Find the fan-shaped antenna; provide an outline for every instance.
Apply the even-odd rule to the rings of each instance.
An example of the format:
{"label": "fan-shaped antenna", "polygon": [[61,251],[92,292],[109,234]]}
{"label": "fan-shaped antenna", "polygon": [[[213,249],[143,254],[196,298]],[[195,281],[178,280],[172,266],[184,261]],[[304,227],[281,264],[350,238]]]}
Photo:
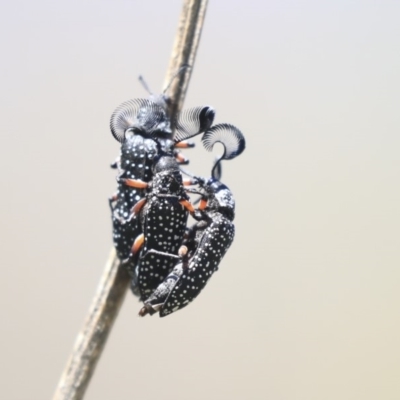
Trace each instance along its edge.
{"label": "fan-shaped antenna", "polygon": [[136,128],[137,130],[150,135],[153,131],[157,129],[158,125],[165,120],[165,112],[159,105],[147,99],[141,99],[140,98],[126,101],[116,108],[111,117],[110,122],[110,127],[112,134],[116,140],[122,143],[125,138],[125,133],[127,129]]}
{"label": "fan-shaped antenna", "polygon": [[212,150],[215,143],[220,142],[224,147],[224,152],[222,156],[218,158],[213,167],[212,172],[212,177],[217,180],[221,173],[219,165],[222,160],[227,160],[235,158],[243,152],[245,148],[245,138],[239,129],[230,124],[223,123],[215,125],[205,132],[202,138],[203,145],[208,151]]}
{"label": "fan-shaped antenna", "polygon": [[174,137],[174,141],[177,142],[190,138],[208,130],[211,126],[213,122],[215,115],[215,111],[212,107],[208,106],[202,106],[184,110],[180,113],[177,119],[176,125],[176,129]]}

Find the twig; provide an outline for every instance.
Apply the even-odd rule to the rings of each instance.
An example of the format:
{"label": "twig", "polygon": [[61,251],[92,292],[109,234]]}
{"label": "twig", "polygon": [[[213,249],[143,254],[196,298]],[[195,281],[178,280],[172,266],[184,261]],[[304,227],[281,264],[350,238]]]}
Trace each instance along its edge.
{"label": "twig", "polygon": [[[171,101],[170,113],[173,116],[181,109],[186,93],[193,68],[205,16],[208,0],[185,0],[182,11],[167,73],[164,82],[164,89],[171,83],[168,94]],[[179,69],[185,65],[190,67],[181,73],[171,82],[172,77],[176,74]]]}
{"label": "twig", "polygon": [[[123,301],[129,285],[129,277],[125,269],[121,268],[114,248],[110,254],[107,264],[84,325],[77,338],[73,349],[55,392],[53,400],[82,400],[118,313]],[[207,4],[207,0],[184,0],[182,12],[170,62],[165,81],[164,88],[181,66],[186,65],[193,66],[203,24]],[[171,100],[171,116],[179,111],[184,100],[191,74],[193,68],[187,68],[184,73],[179,74],[170,87],[168,94]]]}

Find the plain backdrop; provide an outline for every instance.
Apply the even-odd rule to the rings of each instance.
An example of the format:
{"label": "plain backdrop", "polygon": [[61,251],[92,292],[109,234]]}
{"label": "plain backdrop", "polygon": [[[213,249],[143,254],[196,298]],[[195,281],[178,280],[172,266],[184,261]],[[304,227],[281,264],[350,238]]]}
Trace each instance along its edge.
{"label": "plain backdrop", "polygon": [[[187,308],[161,320],[158,316],[138,318],[139,302],[128,294],[86,395],[87,400],[129,399],[152,400],[248,399],[301,400],[398,400],[400,396],[400,259],[399,118],[400,90],[400,3],[396,1],[349,0],[329,1],[304,0],[260,1],[210,0],[201,41],[185,107],[209,104],[217,110],[216,122],[230,122],[245,133],[248,147],[241,157],[224,164],[223,179],[236,196],[236,240],[203,293]],[[142,73],[155,93],[161,89],[180,13],[182,1],[24,0],[3,3],[0,19],[1,207],[1,285],[0,398],[7,400],[38,400],[51,398],[77,334],[83,322],[112,245],[110,215],[107,198],[116,189],[115,172],[108,167],[120,150],[108,127],[110,115],[119,104],[131,98],[148,96],[136,78]],[[185,154],[191,159],[190,171],[207,176],[214,158],[199,145]]]}

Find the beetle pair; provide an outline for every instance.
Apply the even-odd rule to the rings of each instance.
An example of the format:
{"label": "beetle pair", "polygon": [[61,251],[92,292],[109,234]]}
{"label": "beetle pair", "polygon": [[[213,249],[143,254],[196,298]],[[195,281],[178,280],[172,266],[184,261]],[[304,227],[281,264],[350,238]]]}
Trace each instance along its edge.
{"label": "beetle pair", "polygon": [[[132,289],[134,293],[139,294],[136,285],[137,275],[135,269],[135,263],[131,256],[133,242],[143,231],[141,221],[132,218],[132,211],[145,197],[146,191],[146,183],[150,182],[153,178],[155,163],[161,168],[162,162],[160,158],[162,154],[165,159],[170,159],[170,164],[175,170],[179,169],[178,162],[185,162],[176,148],[191,147],[185,140],[202,132],[212,125],[215,110],[207,106],[190,109],[182,112],[174,124],[172,124],[167,112],[167,100],[164,95],[153,99],[137,99],[128,101],[120,105],[112,114],[110,125],[112,134],[121,144],[121,150],[119,158],[112,166],[120,171],[117,179],[119,183],[117,193],[109,199],[112,212],[113,232],[114,243],[119,258],[126,261],[125,263],[132,277]],[[134,180],[144,182],[132,188],[125,183]],[[172,125],[176,126],[176,134],[172,136]]]}
{"label": "beetle pair", "polygon": [[[114,165],[119,171],[117,193],[110,200],[114,232],[113,237],[119,258],[123,260],[131,275],[133,293],[140,295],[145,304],[139,315],[151,314],[160,309],[162,317],[184,306],[196,297],[218,265],[233,239],[234,229],[232,222],[234,214],[234,202],[231,192],[219,180],[218,172],[220,160],[233,158],[244,150],[244,137],[234,126],[222,124],[211,127],[214,117],[214,110],[210,107],[199,107],[185,111],[172,123],[168,115],[166,97],[162,96],[151,100],[139,99],[126,102],[117,108],[111,118],[111,130],[113,135],[121,144],[120,158]],[[179,166],[183,159],[177,151],[177,147],[191,147],[184,140],[204,132],[203,142],[210,151],[216,141],[223,143],[225,148],[224,156],[215,164],[210,180],[195,178],[192,182],[198,184],[198,190],[189,190],[202,195],[199,210],[195,211],[184,188]],[[199,221],[189,230],[181,247],[186,228],[188,210]],[[186,283],[198,281],[187,295]],[[177,284],[169,285],[175,275]],[[175,126],[175,135],[171,134]],[[160,296],[160,292],[168,294]],[[171,291],[165,290],[171,286]]]}

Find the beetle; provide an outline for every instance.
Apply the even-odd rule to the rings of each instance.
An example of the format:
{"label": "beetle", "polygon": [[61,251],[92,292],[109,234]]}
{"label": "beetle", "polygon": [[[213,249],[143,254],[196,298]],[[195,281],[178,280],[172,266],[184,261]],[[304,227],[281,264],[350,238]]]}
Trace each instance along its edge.
{"label": "beetle", "polygon": [[[161,318],[184,307],[196,298],[214,272],[218,270],[219,264],[233,241],[235,230],[233,222],[234,218],[235,202],[232,194],[228,187],[220,182],[220,164],[222,160],[229,160],[241,154],[245,148],[245,139],[242,133],[235,127],[229,124],[219,124],[214,126],[205,133],[202,140],[207,150],[211,150],[216,142],[222,143],[224,147],[224,153],[217,161],[212,169],[211,178],[207,179],[195,177],[198,189],[192,191],[201,195],[200,205],[193,216],[199,221],[190,228],[181,248],[180,255],[170,254],[171,259],[175,260],[176,265],[164,280],[157,288],[144,302],[144,307],[139,311],[139,316],[151,315],[159,311]],[[147,257],[156,252],[149,250]]]}
{"label": "beetle", "polygon": [[113,233],[113,239],[117,254],[127,268],[132,278],[132,291],[137,295],[135,265],[130,257],[132,245],[136,237],[142,232],[140,223],[132,218],[132,210],[137,203],[145,197],[146,191],[145,187],[129,187],[124,183],[124,179],[134,179],[149,182],[153,176],[153,166],[155,158],[161,151],[179,159],[180,162],[185,161],[178,153],[176,149],[192,145],[185,140],[203,132],[211,126],[215,113],[212,107],[204,106],[185,110],[172,121],[168,113],[168,97],[164,94],[158,96],[152,96],[148,99],[135,99],[127,101],[118,106],[111,116],[110,124],[111,132],[115,139],[121,143],[121,149],[119,159],[113,165],[119,172],[117,177],[118,185],[118,190],[109,200],[112,213]]}
{"label": "beetle", "polygon": [[145,197],[134,206],[132,222],[139,221],[142,233],[137,236],[133,244],[130,257],[134,264],[138,257],[139,253],[143,254],[137,264],[137,276],[141,299],[145,300],[163,280],[173,267],[175,262],[164,254],[173,254],[177,252],[182,242],[186,227],[188,212],[194,213],[194,209],[184,188],[183,181],[179,166],[171,152],[160,149],[153,165],[153,179],[149,182],[131,179],[122,179],[125,184],[133,188],[146,188],[147,192]]}

